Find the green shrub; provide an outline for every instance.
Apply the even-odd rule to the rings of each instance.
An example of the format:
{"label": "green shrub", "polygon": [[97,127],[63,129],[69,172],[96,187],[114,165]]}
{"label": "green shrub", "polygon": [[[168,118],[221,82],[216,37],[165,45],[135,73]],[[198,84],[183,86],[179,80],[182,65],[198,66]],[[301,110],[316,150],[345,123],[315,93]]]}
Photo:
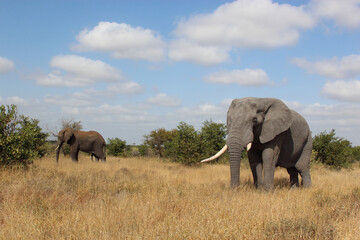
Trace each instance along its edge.
{"label": "green shrub", "polygon": [[165,144],[170,141],[174,137],[175,131],[176,130],[168,131],[163,128],[159,128],[159,129],[151,131],[150,134],[144,136],[145,140],[144,143],[148,146],[153,150],[155,154],[161,157],[164,157],[165,153]]}
{"label": "green shrub", "polygon": [[203,122],[203,124],[201,128],[200,136],[201,148],[201,157],[203,158],[207,158],[217,153],[225,144],[226,143],[225,138],[227,134],[226,127],[224,124],[220,123],[215,123],[212,120]]}
{"label": "green shrub", "polygon": [[149,154],[148,151],[148,146],[144,144],[142,144],[138,146],[138,149],[140,156],[147,156]]}
{"label": "green shrub", "polygon": [[108,138],[107,150],[109,155],[118,156],[123,155],[125,151],[127,146],[126,143],[126,141],[124,141],[118,138]]}
{"label": "green shrub", "polygon": [[193,126],[188,124],[184,122],[180,122],[180,124],[178,125],[173,137],[169,142],[165,143],[165,150],[166,156],[168,156],[171,160],[175,162],[179,162],[186,165],[190,165],[195,163],[199,161],[201,153],[200,150],[200,139],[199,135]]}
{"label": "green shrub", "polygon": [[336,168],[348,167],[352,161],[353,157],[353,153],[352,149],[351,144],[348,140],[344,140],[343,138],[336,137],[335,130],[333,129],[328,133],[325,131],[317,135],[313,139],[313,149],[316,153],[315,159],[320,162],[329,166]]}
{"label": "green shrub", "polygon": [[38,125],[39,121],[35,119],[31,119],[22,115],[18,115],[16,109],[16,105],[7,106],[1,105],[0,108],[0,165],[19,165],[25,167],[31,164],[33,159],[38,157],[42,157],[47,153],[46,139],[49,135],[43,132],[41,128]]}

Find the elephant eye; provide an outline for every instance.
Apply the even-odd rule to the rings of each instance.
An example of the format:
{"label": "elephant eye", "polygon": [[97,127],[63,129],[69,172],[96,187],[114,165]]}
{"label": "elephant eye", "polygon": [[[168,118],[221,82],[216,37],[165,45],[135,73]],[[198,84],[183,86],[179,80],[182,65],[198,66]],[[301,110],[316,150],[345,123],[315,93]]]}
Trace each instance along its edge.
{"label": "elephant eye", "polygon": [[258,120],[256,116],[255,118],[253,118],[252,122],[254,123],[252,124],[257,124],[258,122]]}

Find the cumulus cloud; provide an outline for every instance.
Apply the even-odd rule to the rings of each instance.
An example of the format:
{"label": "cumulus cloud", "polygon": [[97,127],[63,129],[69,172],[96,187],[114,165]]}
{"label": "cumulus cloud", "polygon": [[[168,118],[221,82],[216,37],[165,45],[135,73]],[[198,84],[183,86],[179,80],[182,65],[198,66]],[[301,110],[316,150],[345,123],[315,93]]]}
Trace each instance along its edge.
{"label": "cumulus cloud", "polygon": [[133,27],[125,23],[107,22],[98,22],[100,23],[91,30],[85,29],[80,32],[76,38],[79,43],[71,48],[77,51],[92,51],[109,52],[115,58],[119,58],[154,61],[160,61],[164,59],[165,52],[164,48],[165,44],[159,35],[157,35],[154,31],[140,27]]}
{"label": "cumulus cloud", "polygon": [[122,94],[136,94],[143,93],[144,91],[144,87],[137,83],[132,81],[128,81],[130,82],[120,82],[112,84],[110,84],[107,86],[106,93]]}
{"label": "cumulus cloud", "polygon": [[334,99],[342,101],[355,102],[360,102],[360,80],[354,80],[346,81],[342,80],[338,80],[334,82],[329,82],[325,84],[322,90],[322,94],[326,96],[327,98]]}
{"label": "cumulus cloud", "polygon": [[115,82],[121,80],[123,77],[121,71],[103,62],[98,60],[94,60],[87,58],[75,55],[59,55],[54,57],[53,57],[50,63],[51,68],[52,67],[56,69],[47,75],[43,75],[35,76],[36,82],[38,85],[53,86],[83,87],[91,85],[98,81],[105,82]]}
{"label": "cumulus cloud", "polygon": [[29,104],[29,102],[23,98],[22,98],[18,96],[12,96],[8,97],[4,99],[3,100],[0,96],[0,101],[2,104],[9,105],[14,104],[18,106],[28,106]]}
{"label": "cumulus cloud", "polygon": [[175,61],[187,61],[192,62],[203,65],[209,66],[219,64],[227,60],[229,56],[228,52],[230,48],[226,47],[210,46],[205,45],[201,45],[194,41],[190,41],[186,39],[178,39],[171,42],[168,55],[169,55],[169,58]]}
{"label": "cumulus cloud", "polygon": [[310,8],[314,13],[317,17],[333,20],[338,27],[344,27],[352,29],[360,28],[360,0],[312,0],[309,5]]}
{"label": "cumulus cloud", "polygon": [[181,105],[181,101],[178,97],[174,96],[170,96],[166,94],[162,93],[160,93],[155,96],[151,97],[147,100],[148,103],[160,106],[167,107],[176,107]]}
{"label": "cumulus cloud", "polygon": [[82,92],[76,92],[63,96],[58,95],[52,96],[54,95],[48,95],[44,96],[43,100],[47,103],[53,105],[63,106],[82,107],[89,106],[95,103],[93,97],[89,94]]}
{"label": "cumulus cloud", "polygon": [[245,86],[259,86],[264,85],[269,83],[269,80],[267,74],[261,69],[246,69],[242,70],[223,71],[215,73],[214,73],[210,75],[203,78],[205,82],[213,83],[226,84],[233,84],[233,83]]}
{"label": "cumulus cloud", "polygon": [[311,74],[318,74],[329,78],[336,79],[347,79],[355,77],[360,75],[360,55],[348,55],[350,56],[345,56],[340,59],[336,57],[329,59],[324,59],[319,61],[311,62],[303,58],[293,58],[292,63],[305,70]]}
{"label": "cumulus cloud", "polygon": [[4,74],[12,71],[15,69],[15,64],[10,60],[6,58],[2,57],[0,57],[0,74]]}
{"label": "cumulus cloud", "polygon": [[[184,49],[184,39],[194,47],[205,49],[222,54],[213,54],[218,57],[218,62],[224,61],[227,57],[226,51],[224,54],[224,48],[228,51],[233,47],[246,48],[270,48],[293,45],[298,41],[301,30],[309,29],[315,26],[316,21],[310,13],[306,12],[303,6],[292,6],[288,4],[282,4],[274,3],[270,0],[239,0],[230,3],[226,3],[217,8],[213,13],[205,14],[200,14],[192,16],[188,19],[181,21],[174,32],[175,36],[180,39],[180,43],[176,42],[170,46],[170,58],[177,60],[173,51],[180,52],[172,49]],[[193,57],[196,59],[197,55],[193,54],[187,53],[187,58]]]}

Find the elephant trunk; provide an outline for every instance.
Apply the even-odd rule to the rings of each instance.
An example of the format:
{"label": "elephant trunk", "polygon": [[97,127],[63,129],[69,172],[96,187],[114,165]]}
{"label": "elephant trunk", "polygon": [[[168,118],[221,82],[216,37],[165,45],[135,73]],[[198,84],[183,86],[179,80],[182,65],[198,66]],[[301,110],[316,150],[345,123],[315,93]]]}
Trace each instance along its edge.
{"label": "elephant trunk", "polygon": [[60,142],[55,150],[56,152],[56,162],[58,162],[59,157],[59,153],[61,148],[63,144],[63,142]]}
{"label": "elephant trunk", "polygon": [[229,150],[230,160],[229,158],[230,165],[231,183],[231,187],[233,187],[234,188],[239,186],[240,178],[240,165],[242,153],[242,151],[244,147],[237,144],[231,144],[233,145],[229,145]]}
{"label": "elephant trunk", "polygon": [[[242,154],[243,149],[246,147],[248,152],[250,149],[252,144],[253,138],[252,132],[250,131],[244,131],[241,129],[242,131],[234,131],[229,133],[227,143],[229,147],[229,152],[230,160],[229,158],[230,165],[231,183],[231,187],[235,188],[239,186],[240,178],[240,165]],[[239,135],[239,132],[243,133]]]}

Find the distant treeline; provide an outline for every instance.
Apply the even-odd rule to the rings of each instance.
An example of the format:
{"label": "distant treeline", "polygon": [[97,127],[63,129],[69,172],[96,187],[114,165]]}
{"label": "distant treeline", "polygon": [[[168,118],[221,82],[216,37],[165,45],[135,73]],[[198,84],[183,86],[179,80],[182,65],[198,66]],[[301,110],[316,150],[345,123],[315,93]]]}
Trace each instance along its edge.
{"label": "distant treeline", "polygon": [[[224,146],[227,133],[225,124],[220,123],[216,123],[211,120],[207,120],[203,122],[200,130],[197,130],[191,125],[181,121],[175,129],[169,130],[161,128],[152,131],[144,136],[143,144],[139,145],[127,145],[125,140],[118,138],[108,138],[107,143],[107,155],[128,157],[139,156],[158,156],[161,158],[187,165],[193,165],[203,159],[213,155]],[[57,131],[50,131],[46,132],[38,126],[40,121],[18,114],[15,105],[6,106],[0,105],[0,166],[21,166],[26,167],[32,164],[33,158],[40,158],[48,154],[53,154],[54,148],[56,144],[54,140],[47,140],[50,135],[55,136]],[[336,136],[334,129],[329,132],[325,131],[313,137],[313,145],[312,160],[336,168],[348,167],[355,162],[360,161],[360,146],[353,147],[350,141]],[[81,129],[82,127],[80,121],[67,120],[67,121],[62,120],[61,128],[70,127]],[[228,161],[228,155],[226,153],[220,160],[222,163]],[[64,154],[68,153],[68,149],[64,147]],[[246,153],[244,152],[244,159],[246,159]]]}

